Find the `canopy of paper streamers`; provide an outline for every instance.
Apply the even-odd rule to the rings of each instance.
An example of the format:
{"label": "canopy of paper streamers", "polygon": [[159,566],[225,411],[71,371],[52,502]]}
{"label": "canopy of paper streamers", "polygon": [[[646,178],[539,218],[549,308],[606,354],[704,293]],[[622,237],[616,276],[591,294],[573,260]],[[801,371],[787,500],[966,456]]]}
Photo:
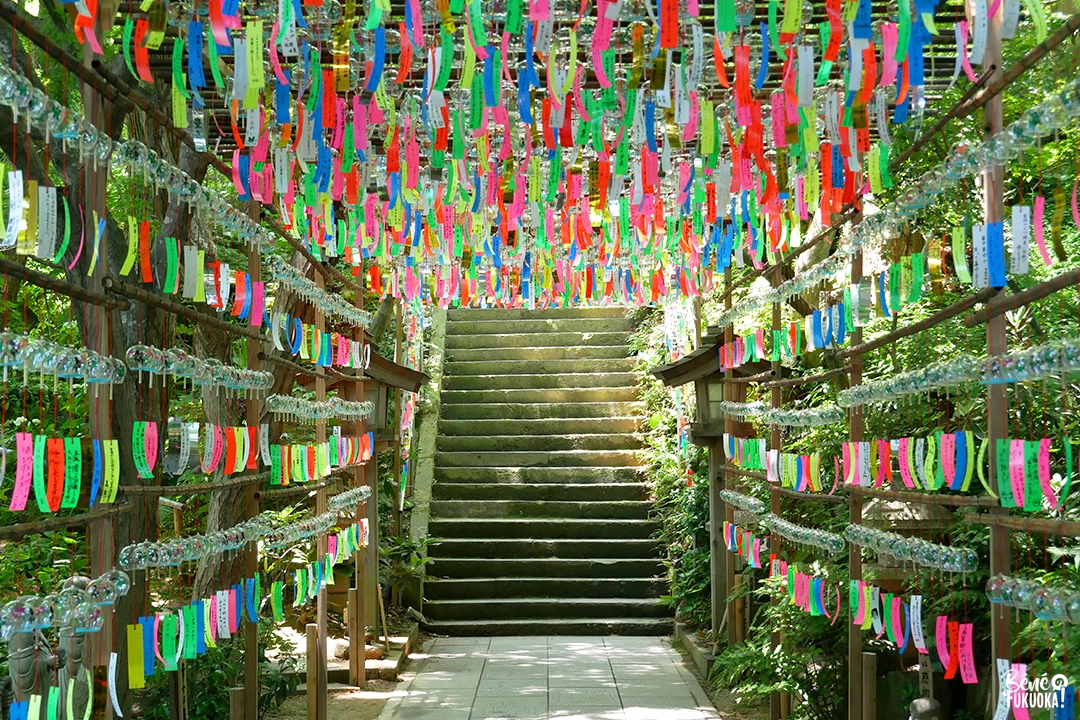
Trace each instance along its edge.
{"label": "canopy of paper streamers", "polygon": [[[377,0],[361,8],[354,0],[278,0],[276,6],[235,0],[210,0],[208,11],[194,3],[150,0],[125,20],[121,43],[132,76],[151,83],[171,59],[173,120],[202,146],[231,152],[232,180],[240,196],[281,212],[282,224],[320,258],[337,258],[357,272],[367,258],[370,284],[375,290],[433,304],[474,303],[481,297],[505,304],[645,303],[706,293],[724,267],[762,264],[800,243],[812,218],[828,228],[848,202],[890,188],[891,126],[920,120],[929,96],[983,61],[987,30],[986,0],[976,0],[972,25],[955,23],[956,63],[926,63],[931,43],[949,33],[934,22],[935,0],[905,0],[872,9],[870,0],[826,0],[820,7],[795,0],[754,4],[743,0],[599,0],[581,5],[543,0]],[[102,50],[92,30],[96,3],[87,3],[75,24],[81,39]],[[1016,30],[1021,0],[1004,0],[1004,38]],[[1028,7],[1039,34],[1046,34],[1041,3]]]}

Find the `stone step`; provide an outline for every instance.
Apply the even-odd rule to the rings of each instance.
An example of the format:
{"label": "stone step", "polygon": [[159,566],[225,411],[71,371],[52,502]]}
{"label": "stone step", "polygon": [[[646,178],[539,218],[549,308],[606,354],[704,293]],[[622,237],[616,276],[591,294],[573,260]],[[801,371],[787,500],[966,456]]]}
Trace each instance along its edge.
{"label": "stone step", "polygon": [[639,483],[585,483],[565,484],[555,483],[531,484],[482,483],[436,483],[433,492],[435,500],[467,500],[471,501],[504,500],[521,501],[554,500],[577,501],[618,500],[646,500],[647,492],[645,486]]}
{"label": "stone step", "polygon": [[444,467],[435,469],[436,488],[445,483],[497,483],[520,484],[547,483],[588,483],[643,482],[646,476],[643,468],[633,467],[509,467],[490,466],[486,467]]}
{"label": "stone step", "polygon": [[663,577],[666,571],[662,562],[658,559],[619,558],[579,559],[551,558],[490,558],[486,557],[456,558],[439,557],[430,567],[429,577],[470,579],[476,577],[508,576],[606,578],[644,578]]}
{"label": "stone step", "polygon": [[544,452],[540,451],[526,452],[435,452],[436,467],[578,467],[596,466],[617,467],[636,467],[642,465],[639,450],[608,450],[600,451],[578,450]]}
{"label": "stone step", "polygon": [[585,419],[636,416],[641,410],[641,405],[637,401],[564,403],[556,402],[510,403],[506,402],[461,402],[449,403],[444,395],[441,406],[441,419],[446,420],[541,420]]}
{"label": "stone step", "polygon": [[433,621],[444,620],[529,620],[537,618],[552,619],[600,619],[613,617],[636,618],[665,618],[671,616],[671,610],[657,598],[649,599],[594,598],[499,598],[426,601],[424,605],[424,614]]}
{"label": "stone step", "polygon": [[666,591],[664,580],[656,578],[572,578],[516,577],[480,577],[465,579],[445,579],[433,578],[429,575],[425,582],[425,594],[428,601],[493,598],[550,597],[645,599],[658,597]]}
{"label": "stone step", "polygon": [[604,359],[627,358],[627,346],[623,343],[610,345],[606,344],[591,343],[571,346],[549,347],[452,348],[448,347],[445,351],[445,360],[448,365],[459,362],[467,362],[484,360],[501,361],[530,360],[554,360],[585,359],[589,360]]}
{"label": "stone step", "polygon": [[632,371],[636,360],[630,356],[604,359],[553,359],[491,360],[447,361],[444,366],[444,376],[451,377],[482,375],[502,375],[554,373],[562,374],[571,373],[607,373]]}
{"label": "stone step", "polygon": [[506,620],[466,621],[441,621],[429,623],[426,627],[430,632],[441,635],[466,637],[489,636],[663,636],[671,634],[673,626],[673,618],[650,620],[635,618],[609,618],[605,619],[534,619],[523,621]]}
{"label": "stone step", "polygon": [[[431,520],[429,530],[433,537],[446,540],[459,539],[497,538],[501,539],[576,540],[602,539],[649,540],[659,528],[658,523],[645,519],[609,519],[601,525],[591,519],[575,518],[456,518],[438,517]],[[434,550],[433,555],[440,555],[440,550]]]}
{"label": "stone step", "polygon": [[501,334],[509,331],[525,333],[554,333],[577,332],[584,333],[615,332],[627,335],[633,331],[634,325],[632,319],[626,318],[564,318],[520,319],[450,320],[447,325],[447,337],[464,335]]}
{"label": "stone step", "polygon": [[454,420],[444,419],[439,421],[439,435],[445,437],[482,435],[487,436],[546,436],[571,435],[595,433],[601,434],[634,433],[638,428],[641,421],[638,417],[616,417],[549,419],[486,419]]}
{"label": "stone step", "polygon": [[471,500],[436,500],[431,502],[431,515],[436,518],[466,518],[472,520],[487,518],[501,519],[506,518],[567,518],[605,520],[610,519],[648,519],[649,501],[595,501],[591,502],[491,500],[477,503]]}
{"label": "stone step", "polygon": [[632,558],[639,559],[656,557],[658,543],[652,539],[559,539],[552,540],[534,539],[470,538],[449,538],[441,541],[431,555],[437,559],[486,557],[501,558]]}
{"label": "stone step", "polygon": [[441,451],[454,452],[505,452],[509,451],[526,452],[560,451],[565,450],[624,450],[640,448],[642,443],[636,436],[628,434],[586,434],[582,435],[530,435],[512,436],[508,435],[488,436],[481,435],[440,437],[437,441],[437,449]]}
{"label": "stone step", "polygon": [[441,393],[442,405],[463,403],[556,403],[601,402],[633,402],[638,400],[638,389],[633,386],[618,387],[568,388],[513,389],[445,390]]}
{"label": "stone step", "polygon": [[[552,332],[530,333],[505,332],[467,335],[446,335],[446,347],[450,349],[465,348],[492,348],[515,347],[525,348],[558,347],[588,345],[621,345],[625,356],[625,346],[628,336],[626,332]],[[512,329],[507,326],[504,330]]]}
{"label": "stone step", "polygon": [[447,314],[449,323],[460,320],[500,320],[586,318],[622,318],[627,316],[627,309],[623,307],[594,307],[588,308],[514,309],[492,308],[461,308],[449,310]]}
{"label": "stone step", "polygon": [[603,388],[632,388],[636,391],[636,376],[633,372],[613,373],[589,373],[543,374],[447,375],[443,384],[444,391],[461,390],[506,389],[545,389],[549,388],[568,389]]}

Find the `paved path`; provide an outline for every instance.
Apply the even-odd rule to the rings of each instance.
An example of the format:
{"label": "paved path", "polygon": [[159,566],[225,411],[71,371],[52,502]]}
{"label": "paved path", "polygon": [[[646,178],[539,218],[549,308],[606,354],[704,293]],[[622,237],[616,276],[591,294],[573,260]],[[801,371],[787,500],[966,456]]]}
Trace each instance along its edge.
{"label": "paved path", "polygon": [[682,666],[681,657],[662,637],[454,637],[434,639],[425,649],[425,655],[410,672],[380,716],[380,720],[600,720],[716,720],[720,719],[693,675]]}

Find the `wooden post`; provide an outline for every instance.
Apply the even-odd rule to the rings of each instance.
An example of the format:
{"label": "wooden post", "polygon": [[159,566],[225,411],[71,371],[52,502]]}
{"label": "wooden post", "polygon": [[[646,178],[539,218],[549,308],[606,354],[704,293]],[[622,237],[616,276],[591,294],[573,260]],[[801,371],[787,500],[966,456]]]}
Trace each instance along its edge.
{"label": "wooden post", "polygon": [[307,623],[306,628],[306,656],[307,664],[306,681],[307,715],[308,720],[319,720],[319,710],[317,698],[319,689],[319,669],[320,664],[319,627],[317,623]]}
{"label": "wooden post", "polygon": [[245,691],[245,687],[234,687],[229,689],[230,715],[230,720],[244,720],[245,716],[245,705],[244,701]]}
{"label": "wooden post", "polygon": [[[779,720],[782,716],[780,692],[775,691],[770,694],[770,720]],[[771,450],[782,451],[781,427],[771,424],[769,446]],[[776,409],[782,405],[782,387],[772,386],[770,393],[770,407]],[[772,311],[772,329],[776,331],[781,329],[781,303],[774,303]],[[781,499],[779,493],[770,493],[770,511],[778,516],[781,511]],[[774,532],[770,538],[770,567],[772,557],[780,552],[781,540]],[[779,629],[774,627],[770,635],[770,647],[774,650],[782,644],[782,638]],[[775,289],[783,280],[779,263],[772,274],[771,283]],[[775,359],[771,364],[772,376],[777,380],[781,379],[781,362]],[[775,594],[769,600],[771,607],[779,603]]]}
{"label": "wooden post", "polygon": [[735,611],[733,616],[729,618],[729,627],[733,627],[735,632],[735,643],[740,644],[745,643],[746,607],[746,597],[743,595],[744,587],[747,583],[747,578],[745,574],[740,573],[735,576],[734,587],[739,596],[734,601],[734,607]]}
{"label": "wooden post", "polygon": [[[723,596],[726,606],[726,613],[728,617],[727,632],[727,640],[728,646],[736,645],[736,639],[733,604],[728,595],[735,585],[735,557],[731,552],[722,552],[724,571]],[[729,368],[725,370],[724,397],[725,401],[736,401],[736,390],[730,382],[734,372]],[[718,523],[714,530],[717,536],[722,533],[723,522],[733,522],[733,510],[725,503],[721,503],[722,516],[717,519]],[[724,425],[726,434],[734,432],[735,422],[729,415],[725,415]],[[725,269],[725,291],[731,290],[732,270],[730,266]],[[729,324],[724,330],[724,343],[730,343],[733,339],[733,327]],[[732,297],[730,292],[726,292],[725,309],[729,311],[732,307]],[[727,487],[729,483],[725,472],[723,472],[724,482],[722,487]]]}
{"label": "wooden post", "polygon": [[[309,715],[310,720],[327,720],[327,683],[326,666],[327,660],[328,606],[327,589],[324,585],[318,592],[316,618],[317,625],[316,646],[317,657],[314,669],[316,682],[314,695],[308,695]],[[316,401],[325,401],[327,393],[326,374],[321,371],[315,378]],[[316,516],[327,512],[328,490],[323,486],[316,492]],[[325,563],[328,545],[326,534],[318,536],[316,560],[320,563]],[[325,419],[321,419],[316,422],[316,443],[321,444],[327,441],[327,424]],[[314,319],[316,329],[326,332],[326,321],[322,312],[316,307]],[[324,287],[325,280],[320,273],[314,272],[316,287]],[[308,668],[309,678],[314,670],[310,662],[310,647]],[[311,708],[313,704],[315,713],[313,717]],[[312,628],[308,625],[309,638]],[[310,691],[311,684],[309,679],[308,687]]]}
{"label": "wooden post", "polygon": [[720,644],[718,634],[722,625],[727,592],[724,558],[726,554],[722,538],[722,520],[724,505],[718,494],[724,487],[724,477],[720,469],[723,464],[723,455],[722,438],[717,438],[710,448],[708,453],[710,489],[709,498],[710,552],[711,610],[711,626],[716,645]]}
{"label": "wooden post", "polygon": [[177,663],[177,670],[168,675],[169,707],[169,715],[171,720],[187,720],[189,716],[188,699],[188,686],[186,670],[186,662],[182,657]]}
{"label": "wooden post", "polygon": [[[259,676],[258,623],[249,622],[244,625],[244,683],[243,720],[258,720]],[[259,561],[257,543],[250,543],[243,553],[243,578],[253,578],[258,572]],[[243,493],[245,508],[244,518],[254,518],[258,513],[257,485],[250,484],[245,486]],[[262,402],[250,396],[247,401],[246,420],[248,427],[259,427],[262,421]],[[247,368],[255,370],[260,369],[260,342],[253,339],[247,339]],[[261,282],[260,252],[252,247],[248,254],[248,266],[252,282]],[[259,203],[252,200],[249,206],[249,216],[257,222],[261,211]]]}
{"label": "wooden post", "polygon": [[364,596],[363,600],[365,625],[377,626],[378,598],[378,548],[379,542],[378,511],[378,488],[377,455],[373,453],[371,460],[364,466],[365,474],[365,483],[371,487],[372,493],[365,507],[369,530],[369,546],[365,548],[363,561],[364,565]]}
{"label": "wooden post", "polygon": [[[1008,438],[1008,410],[1006,386],[990,384],[988,388],[987,420],[990,456],[989,462],[991,488],[997,484],[996,440]],[[990,673],[991,677],[990,698],[998,698],[999,690],[996,669],[996,658],[1011,658],[1011,617],[1008,609],[1002,604],[991,604],[991,644]],[[1000,222],[1004,217],[1003,193],[1004,185],[1004,167],[996,164],[983,175],[983,206],[985,223]],[[990,575],[1005,574],[1010,571],[1011,553],[1010,529],[992,525],[990,532]],[[1002,76],[1001,37],[1002,11],[1000,7],[997,13],[989,19],[983,67],[995,66],[991,83]],[[1000,314],[987,321],[987,350],[989,355],[1004,354],[1007,349],[1006,315]],[[998,93],[983,108],[983,137],[988,138],[1003,130],[1002,96]],[[1000,293],[988,302],[988,307],[1005,301]],[[1008,511],[997,509],[990,512],[1004,513]]]}
{"label": "wooden post", "polygon": [[877,720],[877,654],[873,652],[864,652],[861,656],[861,664],[862,684],[863,706],[861,716],[862,720]]}
{"label": "wooden post", "polygon": [[[848,656],[849,678],[848,717],[853,719],[862,717],[863,709],[863,684],[862,631],[859,625],[848,623]],[[864,418],[861,406],[857,406],[849,412],[849,436],[851,441],[862,441],[864,433]],[[854,582],[861,581],[862,574],[861,547],[849,543],[848,549],[849,559],[849,577]],[[863,355],[852,356],[850,363],[849,388],[862,383]],[[853,524],[861,524],[862,516],[862,494],[852,494],[849,512],[849,522]],[[862,252],[857,252],[851,259],[851,282],[855,287],[862,279]],[[862,327],[855,327],[852,332],[852,346],[862,343]],[[852,297],[852,303],[859,303],[858,297]]]}
{"label": "wooden post", "polygon": [[[350,684],[355,687],[365,688],[366,684],[366,656],[365,627],[363,613],[363,595],[358,586],[348,590],[348,622],[350,662]],[[356,552],[356,564],[362,566],[363,552]],[[356,579],[360,580],[360,575],[356,575]]]}

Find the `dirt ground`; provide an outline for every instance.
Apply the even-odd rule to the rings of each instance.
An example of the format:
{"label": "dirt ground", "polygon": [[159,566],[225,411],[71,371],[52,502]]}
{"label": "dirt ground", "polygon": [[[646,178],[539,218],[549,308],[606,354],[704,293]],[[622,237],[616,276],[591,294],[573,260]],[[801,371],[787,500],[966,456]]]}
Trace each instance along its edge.
{"label": "dirt ground", "polygon": [[[393,694],[397,683],[378,680],[370,680],[365,691],[338,690],[329,692],[327,720],[377,720],[385,704]],[[277,720],[307,720],[307,702],[305,694],[289,698],[271,717]]]}

